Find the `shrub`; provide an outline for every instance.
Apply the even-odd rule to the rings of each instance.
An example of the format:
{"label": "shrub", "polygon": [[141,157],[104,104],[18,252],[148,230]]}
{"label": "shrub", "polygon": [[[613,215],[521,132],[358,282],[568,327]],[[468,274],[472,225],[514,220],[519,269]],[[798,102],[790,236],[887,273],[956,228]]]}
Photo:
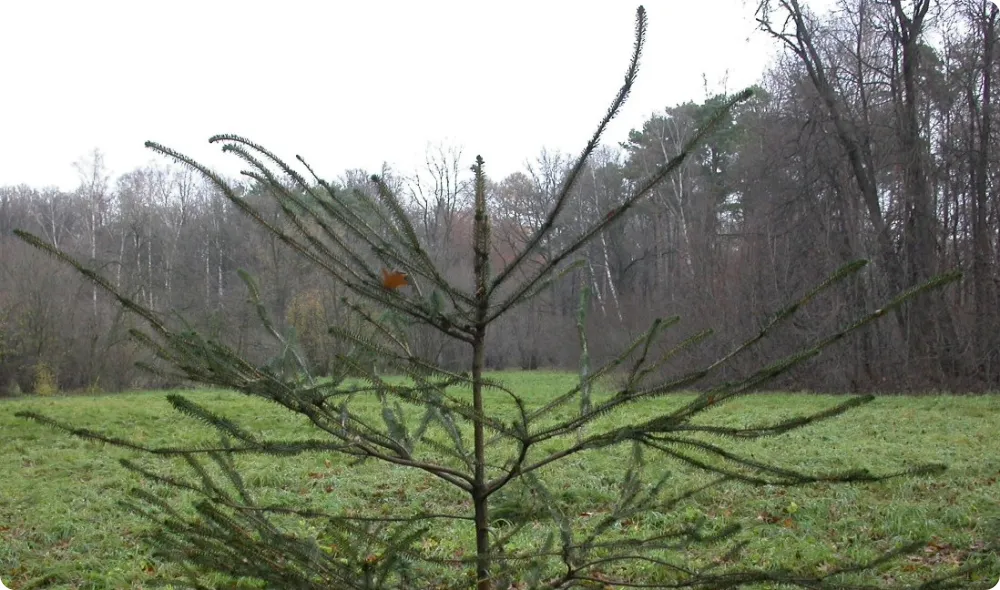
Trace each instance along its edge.
{"label": "shrub", "polygon": [[48,364],[44,363],[37,363],[34,368],[34,377],[33,390],[36,395],[43,396],[49,396],[57,394],[59,390],[56,374]]}

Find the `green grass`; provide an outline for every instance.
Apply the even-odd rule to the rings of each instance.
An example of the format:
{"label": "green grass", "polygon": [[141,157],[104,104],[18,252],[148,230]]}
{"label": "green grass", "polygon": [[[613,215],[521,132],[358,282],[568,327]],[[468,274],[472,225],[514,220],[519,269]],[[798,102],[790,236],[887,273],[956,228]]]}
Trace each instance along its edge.
{"label": "green grass", "polygon": [[[950,466],[943,474],[892,480],[875,484],[817,485],[788,489],[731,484],[694,498],[670,514],[652,513],[621,523],[624,530],[654,531],[672,523],[705,519],[714,527],[738,521],[748,526],[740,535],[751,542],[738,559],[747,566],[788,566],[872,557],[912,538],[934,538],[920,554],[858,578],[865,583],[921,581],[969,559],[966,549],[1000,538],[1000,397],[882,397],[843,416],[778,437],[752,442],[729,443],[728,448],[767,462],[817,473],[861,466],[879,474],[933,461]],[[154,574],[171,575],[174,566],[155,562],[141,539],[152,525],[114,505],[139,479],[119,466],[117,459],[142,455],[72,437],[12,415],[26,409],[78,425],[152,444],[185,444],[214,438],[212,430],[171,410],[163,391],[118,395],[24,398],[0,403],[0,579],[14,590],[33,588],[143,588]],[[461,510],[464,499],[427,475],[370,462],[351,469],[335,456],[308,455],[294,459],[255,458],[238,461],[242,473],[265,500],[309,499],[328,508],[379,510],[386,506]],[[627,449],[576,456],[544,470],[542,476],[581,524],[610,508]],[[269,404],[227,391],[190,391],[188,397],[237,420],[256,433],[290,438],[309,435],[303,419]],[[845,397],[793,394],[755,394],[723,405],[703,417],[716,424],[749,425],[827,408]],[[542,372],[496,374],[535,407],[574,384],[574,375]],[[473,544],[470,527],[438,528],[426,544],[441,555],[468,555]],[[648,479],[670,470],[672,490],[681,490],[707,478],[691,468],[648,454]],[[686,401],[689,396],[674,396],[631,406],[627,415],[603,420],[604,425],[642,420]],[[969,582],[969,588],[990,588],[1000,576],[1000,561],[993,555],[990,569]],[[499,516],[522,505],[515,486],[493,511]],[[692,549],[684,557],[689,564],[707,564],[713,555]],[[489,403],[510,408],[497,397]]]}

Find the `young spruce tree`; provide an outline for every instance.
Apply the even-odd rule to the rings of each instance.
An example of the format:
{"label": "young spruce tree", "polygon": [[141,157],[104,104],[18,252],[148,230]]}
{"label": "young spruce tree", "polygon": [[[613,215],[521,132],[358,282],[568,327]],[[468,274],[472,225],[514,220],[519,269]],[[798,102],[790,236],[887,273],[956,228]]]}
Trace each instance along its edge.
{"label": "young spruce tree", "polygon": [[[221,177],[186,156],[151,141],[147,147],[199,170],[239,209],[355,295],[345,302],[368,329],[328,328],[355,351],[339,358],[331,379],[318,379],[268,316],[249,275],[241,273],[265,325],[287,352],[263,368],[193,331],[172,329],[162,317],[115,289],[114,285],[70,256],[27,232],[16,232],[25,241],[65,261],[147,322],[150,330],[132,333],[163,362],[146,368],[196,383],[255,396],[306,418],[314,432],[292,440],[266,438],[180,394],[166,396],[175,409],[218,430],[218,445],[188,447],[152,447],[25,412],[21,415],[89,439],[185,462],[193,478],[123,460],[122,464],[163,489],[136,488],[122,504],[159,524],[155,546],[160,556],[185,567],[187,580],[167,580],[175,587],[232,587],[253,582],[275,588],[326,589],[469,587],[478,589],[594,587],[733,588],[764,584],[810,588],[837,588],[839,575],[881,563],[852,564],[807,574],[732,566],[695,569],[683,559],[690,546],[716,546],[719,555],[737,555],[736,526],[717,531],[698,524],[647,535],[621,533],[619,523],[650,510],[666,512],[702,490],[732,482],[779,485],[880,480],[901,474],[875,475],[860,470],[814,474],[766,464],[728,451],[723,441],[775,436],[839,415],[873,398],[859,397],[813,415],[742,428],[707,425],[692,418],[755,389],[922,292],[956,280],[951,273],[914,288],[808,348],[639,423],[604,419],[624,415],[632,404],[688,388],[752,346],[822,292],[863,268],[864,261],[848,264],[803,297],[777,313],[756,336],[703,369],[663,380],[665,362],[711,335],[702,332],[661,353],[657,342],[679,318],[658,318],[611,362],[591,369],[585,347],[579,384],[534,408],[502,382],[483,375],[490,325],[580,266],[574,256],[594,237],[633,213],[633,207],[682,164],[718,122],[751,93],[738,93],[675,155],[628,196],[537,269],[526,263],[552,231],[590,155],[633,88],[648,25],[643,7],[637,10],[634,50],[621,89],[570,172],[542,226],[510,262],[496,271],[490,267],[491,229],[483,158],[477,156],[474,167],[473,289],[448,282],[424,248],[399,199],[380,176],[372,176],[373,192],[336,190],[299,157],[309,179],[260,146],[232,134],[210,138],[249,165],[243,173],[276,199],[287,223],[282,226],[270,222]],[[398,469],[419,471],[466,497],[467,512],[357,514],[329,509],[328,494],[294,503],[263,503],[244,481],[235,462],[263,453],[290,461],[307,454],[386,462]],[[545,473],[553,465],[618,447],[630,450],[614,509],[582,522],[553,491]],[[413,354],[407,336],[414,325],[428,327],[470,347],[469,372],[455,373]],[[665,474],[650,483],[643,475],[644,455],[658,453],[713,475],[710,484],[668,495]],[[474,552],[467,558],[444,559],[423,542],[445,520],[474,530]],[[591,385],[610,374],[624,376],[617,391],[591,399]],[[509,497],[501,520],[492,516],[505,492],[517,484],[523,492],[511,510]],[[181,494],[195,494],[194,512],[179,505]],[[582,300],[579,322],[581,343],[585,344]],[[901,473],[920,473],[939,469],[927,465]],[[378,403],[380,415],[365,410]],[[906,545],[884,559],[913,548]]]}

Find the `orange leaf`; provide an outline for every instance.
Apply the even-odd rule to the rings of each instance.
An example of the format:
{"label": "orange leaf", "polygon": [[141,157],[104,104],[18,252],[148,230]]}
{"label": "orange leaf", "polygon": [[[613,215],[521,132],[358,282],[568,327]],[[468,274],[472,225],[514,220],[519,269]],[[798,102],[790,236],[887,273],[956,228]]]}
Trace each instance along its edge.
{"label": "orange leaf", "polygon": [[391,272],[383,268],[382,271],[382,281],[383,287],[390,290],[399,288],[404,286],[408,286],[407,277],[405,273],[395,271]]}

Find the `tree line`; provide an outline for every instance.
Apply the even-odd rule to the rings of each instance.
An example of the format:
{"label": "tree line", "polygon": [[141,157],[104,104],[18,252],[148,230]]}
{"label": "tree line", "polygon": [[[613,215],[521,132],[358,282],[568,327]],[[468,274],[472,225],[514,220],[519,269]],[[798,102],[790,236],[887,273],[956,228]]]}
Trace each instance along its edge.
{"label": "tree line", "polygon": [[[718,376],[729,380],[765,360],[799,349],[906,288],[951,268],[965,271],[961,284],[926,296],[853,336],[775,386],[837,391],[994,390],[1000,380],[1000,267],[1000,206],[992,82],[998,77],[996,7],[986,0],[841,0],[833,12],[819,17],[795,0],[767,0],[758,5],[759,26],[786,50],[762,77],[751,100],[741,104],[681,170],[641,203],[641,213],[607,229],[580,251],[573,279],[548,289],[494,326],[488,368],[575,368],[579,357],[576,320],[581,288],[590,289],[589,356],[599,364],[646,329],[650,317],[680,315],[675,342],[710,327],[717,336],[677,357],[670,370],[679,372],[725,353],[727,344],[757,333],[767,318],[851,259],[870,259],[868,268],[746,357]],[[73,272],[14,238],[12,230],[22,228],[83,259],[144,305],[194,322],[191,327],[264,364],[295,348],[322,375],[342,352],[326,327],[350,323],[345,289],[314,271],[275,237],[253,231],[253,224],[191,170],[154,163],[112,179],[97,151],[79,164],[81,184],[74,192],[14,185],[0,189],[0,392],[34,391],[41,375],[52,378],[61,389],[114,390],[179,385],[135,368],[146,354],[127,338],[132,319]],[[569,206],[560,211],[554,230],[527,266],[545,264],[561,244],[624,199],[637,182],[675,155],[694,131],[730,97],[725,92],[656,112],[619,145],[605,145],[589,160]],[[408,215],[435,260],[458,280],[471,280],[472,175],[463,152],[443,146],[428,151],[426,166],[410,175],[385,168],[378,172],[405,201]],[[542,226],[574,159],[573,155],[543,150],[520,172],[487,181],[486,191],[499,245],[492,254],[500,264],[514,256]],[[413,334],[419,352],[445,366],[462,366],[468,353],[430,329]],[[236,269],[246,269],[258,278],[262,300],[292,341],[275,342],[260,321]],[[349,170],[334,183],[340,188],[373,192],[369,170]],[[247,183],[242,196],[282,223],[277,206]]]}

